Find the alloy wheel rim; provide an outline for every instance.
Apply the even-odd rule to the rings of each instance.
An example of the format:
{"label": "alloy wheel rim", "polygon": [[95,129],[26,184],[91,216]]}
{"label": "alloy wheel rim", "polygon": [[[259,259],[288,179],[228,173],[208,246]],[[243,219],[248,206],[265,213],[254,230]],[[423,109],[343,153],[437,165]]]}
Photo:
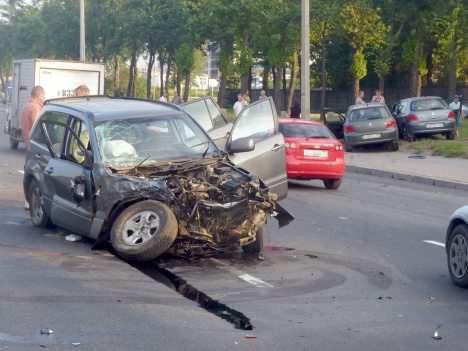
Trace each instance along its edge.
{"label": "alloy wheel rim", "polygon": [[451,269],[451,271],[455,277],[459,279],[464,277],[466,275],[468,268],[468,244],[464,237],[460,234],[457,234],[453,239],[451,243],[450,250],[449,260]]}
{"label": "alloy wheel rim", "polygon": [[159,215],[152,211],[144,211],[138,213],[131,217],[126,221],[122,230],[122,235],[124,242],[128,245],[134,246],[141,245],[149,241],[157,232],[160,227],[160,219]]}

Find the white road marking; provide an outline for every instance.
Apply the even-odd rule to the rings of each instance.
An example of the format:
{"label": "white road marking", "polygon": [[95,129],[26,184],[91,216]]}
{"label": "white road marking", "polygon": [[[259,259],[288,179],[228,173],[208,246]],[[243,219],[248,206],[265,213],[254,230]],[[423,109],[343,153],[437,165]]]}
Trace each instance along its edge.
{"label": "white road marking", "polygon": [[212,258],[211,260],[213,261],[219,265],[223,266],[223,268],[227,269],[230,273],[247,282],[257,287],[262,288],[267,288],[274,287],[274,286],[246,273],[229,266],[222,262],[216,259]]}
{"label": "white road marking", "polygon": [[24,175],[24,171],[20,170],[18,170],[18,172]]}
{"label": "white road marking", "polygon": [[445,247],[445,244],[440,242],[429,240],[422,240],[427,243],[432,244],[439,246]]}

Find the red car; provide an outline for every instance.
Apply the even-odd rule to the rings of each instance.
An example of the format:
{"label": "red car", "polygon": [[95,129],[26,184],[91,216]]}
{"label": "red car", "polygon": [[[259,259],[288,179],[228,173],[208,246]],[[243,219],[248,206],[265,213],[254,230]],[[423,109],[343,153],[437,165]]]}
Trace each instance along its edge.
{"label": "red car", "polygon": [[287,175],[289,179],[303,180],[318,179],[323,180],[324,186],[328,189],[338,189],[341,183],[345,171],[344,152],[343,145],[334,136],[327,127],[320,123],[292,118],[286,119],[279,119],[280,130],[284,137],[285,141]]}

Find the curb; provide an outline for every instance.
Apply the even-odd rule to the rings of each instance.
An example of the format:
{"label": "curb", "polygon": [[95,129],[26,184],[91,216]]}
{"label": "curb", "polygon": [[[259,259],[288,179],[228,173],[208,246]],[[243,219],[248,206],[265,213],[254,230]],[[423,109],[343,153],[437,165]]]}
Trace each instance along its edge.
{"label": "curb", "polygon": [[394,171],[377,169],[359,166],[350,165],[346,165],[346,172],[368,175],[391,179],[406,181],[416,183],[435,186],[464,191],[468,191],[468,183],[464,183],[456,181],[438,179],[406,173],[398,172]]}

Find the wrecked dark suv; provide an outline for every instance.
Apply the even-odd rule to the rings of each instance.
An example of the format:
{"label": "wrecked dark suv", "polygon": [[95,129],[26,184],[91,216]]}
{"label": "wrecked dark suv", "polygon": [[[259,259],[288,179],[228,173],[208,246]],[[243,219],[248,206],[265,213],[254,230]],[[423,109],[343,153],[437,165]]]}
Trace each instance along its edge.
{"label": "wrecked dark suv", "polygon": [[[276,115],[271,101],[251,106],[226,136],[225,151],[219,149],[194,116],[172,104],[130,99],[114,99],[107,97],[86,97],[47,101],[30,134],[30,148],[27,152],[23,187],[30,205],[31,220],[35,226],[44,227],[53,224],[75,233],[94,239],[98,243],[109,240],[117,254],[124,259],[140,261],[151,260],[166,252],[191,257],[230,251],[239,246],[247,252],[259,252],[263,249],[262,228],[270,215],[274,216],[282,227],[293,219],[275,200],[286,196],[287,186],[284,161],[278,165],[284,155]],[[270,184],[265,185],[259,176],[244,170],[243,165],[253,166],[255,162],[266,171]],[[271,185],[279,194],[272,193],[267,185]]]}

